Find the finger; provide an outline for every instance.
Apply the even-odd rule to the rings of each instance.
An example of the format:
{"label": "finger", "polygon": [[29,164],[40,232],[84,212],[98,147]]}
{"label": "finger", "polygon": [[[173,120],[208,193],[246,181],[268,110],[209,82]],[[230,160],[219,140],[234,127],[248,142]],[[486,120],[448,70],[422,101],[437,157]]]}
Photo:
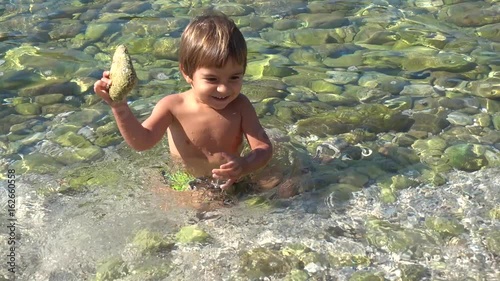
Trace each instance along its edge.
{"label": "finger", "polygon": [[213,177],[217,179],[227,179],[231,177],[230,172],[232,170],[228,169],[216,169],[212,170],[212,177]]}
{"label": "finger", "polygon": [[108,78],[101,78],[100,82],[101,81],[102,81],[108,85],[111,85],[112,84],[112,80]]}
{"label": "finger", "polygon": [[221,156],[228,162],[234,161],[236,158],[236,156],[230,154],[225,152],[221,152]]}
{"label": "finger", "polygon": [[224,190],[225,190],[232,186],[233,184],[233,182],[234,184],[236,180],[234,179],[230,179],[228,180],[223,184],[219,187]]}
{"label": "finger", "polygon": [[103,74],[103,78],[109,78],[110,75],[110,71],[104,71]]}
{"label": "finger", "polygon": [[94,85],[94,91],[97,93],[103,93],[101,92],[107,93],[108,91],[108,83],[105,82],[101,80],[99,81],[97,81]]}
{"label": "finger", "polygon": [[218,168],[223,169],[230,169],[235,167],[237,163],[235,161],[231,161],[229,162],[228,162],[224,164],[220,165],[220,167]]}
{"label": "finger", "polygon": [[94,83],[94,92],[98,94],[98,93],[102,92],[105,87],[106,83],[102,82],[104,81],[99,80]]}

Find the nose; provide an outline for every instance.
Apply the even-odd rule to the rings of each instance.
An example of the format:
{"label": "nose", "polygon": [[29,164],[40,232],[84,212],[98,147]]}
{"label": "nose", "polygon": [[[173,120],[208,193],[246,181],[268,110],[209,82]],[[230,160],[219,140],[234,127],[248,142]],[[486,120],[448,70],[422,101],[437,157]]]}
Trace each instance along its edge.
{"label": "nose", "polygon": [[217,91],[220,93],[225,93],[229,92],[229,86],[228,88],[227,84],[224,83],[220,83],[217,87]]}

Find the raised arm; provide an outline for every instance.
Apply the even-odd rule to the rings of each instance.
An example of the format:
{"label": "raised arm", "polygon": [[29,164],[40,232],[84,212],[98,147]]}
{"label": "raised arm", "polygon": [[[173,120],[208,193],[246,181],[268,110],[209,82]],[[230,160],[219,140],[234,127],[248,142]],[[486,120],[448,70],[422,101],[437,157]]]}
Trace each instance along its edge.
{"label": "raised arm", "polygon": [[172,116],[168,108],[168,98],[164,98],[159,101],[148,118],[141,124],[133,114],[131,110],[126,103],[112,106],[112,111],[115,117],[119,129],[127,144],[137,151],[143,151],[151,148],[161,140],[165,133],[168,127],[172,122]]}
{"label": "raised arm", "polygon": [[169,102],[173,102],[171,96],[168,96],[159,101],[148,118],[141,124],[135,116],[125,101],[113,102],[109,97],[108,89],[107,85],[111,83],[109,79],[109,72],[105,72],[102,79],[98,81],[94,84],[94,91],[106,101],[110,105],[117,124],[121,134],[129,146],[138,151],[142,151],[151,148],[159,142],[165,133],[173,118],[169,110],[170,106]]}

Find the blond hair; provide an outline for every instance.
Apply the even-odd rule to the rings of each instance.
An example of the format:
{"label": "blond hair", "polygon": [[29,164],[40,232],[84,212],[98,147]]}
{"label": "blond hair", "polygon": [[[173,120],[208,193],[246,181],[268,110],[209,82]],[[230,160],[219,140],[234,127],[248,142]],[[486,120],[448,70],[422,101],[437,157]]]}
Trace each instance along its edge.
{"label": "blond hair", "polygon": [[242,34],[233,21],[224,14],[219,12],[210,12],[192,20],[183,33],[181,39],[179,55],[179,62],[181,70],[188,76],[192,78],[195,70],[201,67],[223,67],[229,59],[233,59],[237,64],[242,64],[245,70],[247,62],[247,48],[245,40]]}

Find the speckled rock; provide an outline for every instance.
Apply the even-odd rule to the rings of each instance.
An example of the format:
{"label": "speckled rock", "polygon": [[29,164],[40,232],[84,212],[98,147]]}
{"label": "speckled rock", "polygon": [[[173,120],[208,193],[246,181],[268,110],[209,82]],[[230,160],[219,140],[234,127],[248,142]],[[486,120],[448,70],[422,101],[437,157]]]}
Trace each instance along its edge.
{"label": "speckled rock", "polygon": [[112,84],[109,91],[109,95],[113,101],[119,101],[123,100],[130,91],[134,88],[138,81],[138,79],[132,63],[132,61],[128,53],[127,48],[123,45],[119,45],[116,50],[113,56],[113,61],[111,67],[110,73],[110,77],[112,80]]}

